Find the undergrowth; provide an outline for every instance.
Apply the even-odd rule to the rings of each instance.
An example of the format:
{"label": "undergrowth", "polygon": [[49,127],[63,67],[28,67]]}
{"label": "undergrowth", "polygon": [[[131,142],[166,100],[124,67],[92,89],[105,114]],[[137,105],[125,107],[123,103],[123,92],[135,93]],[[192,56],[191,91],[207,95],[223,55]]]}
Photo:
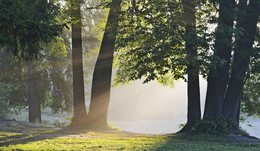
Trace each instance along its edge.
{"label": "undergrowth", "polygon": [[201,120],[197,122],[193,128],[192,127],[192,131],[193,133],[202,134],[211,134],[218,135],[222,136],[227,135],[231,133],[239,133],[243,134],[248,135],[245,131],[243,131],[239,128],[237,123],[236,122],[232,122],[228,119],[225,118],[221,116],[217,117],[208,117]]}

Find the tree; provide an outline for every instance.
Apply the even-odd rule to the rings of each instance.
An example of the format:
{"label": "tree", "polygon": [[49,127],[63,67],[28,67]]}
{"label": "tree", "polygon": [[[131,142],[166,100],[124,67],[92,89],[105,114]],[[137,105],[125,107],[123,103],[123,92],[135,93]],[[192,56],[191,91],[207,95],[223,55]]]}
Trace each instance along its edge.
{"label": "tree", "polygon": [[[34,77],[33,82],[36,82],[31,90],[35,91],[37,88],[37,96],[40,101],[40,107],[37,111],[43,110],[46,108],[51,108],[54,113],[66,111],[70,113],[72,109],[72,93],[71,89],[72,85],[71,63],[70,42],[68,42],[67,34],[61,34],[63,38],[59,38],[54,41],[42,46],[41,57],[36,60],[33,60],[32,64],[34,69],[32,74]],[[18,114],[21,109],[28,109],[29,102],[28,99],[29,95],[33,95],[28,93],[28,74],[28,61],[20,60],[3,50],[1,50],[0,66],[1,74],[0,78],[1,86],[5,91],[1,91],[1,100],[6,101],[1,103],[1,106],[7,104],[10,113],[14,113]],[[65,42],[67,47],[65,49]],[[39,114],[36,118],[40,117]],[[5,118],[9,118],[6,115]]]}
{"label": "tree", "polygon": [[188,94],[188,111],[187,122],[180,132],[184,132],[191,131],[193,126],[195,125],[195,123],[201,119],[200,98],[199,74],[198,68],[199,70],[197,59],[198,55],[197,53],[196,42],[195,44],[197,38],[196,33],[196,23],[195,8],[196,2],[194,1],[183,0],[184,14],[183,18],[184,18],[186,24],[185,27],[186,33],[185,44],[186,42],[185,47],[187,55],[187,60],[189,60],[189,64],[187,66],[188,82],[187,80]]}
{"label": "tree", "polygon": [[87,113],[85,102],[84,89],[83,68],[82,51],[82,32],[81,25],[82,27],[81,18],[81,9],[80,11],[81,5],[81,0],[72,0],[71,2],[72,16],[72,56],[73,76],[73,98],[74,112],[74,116],[71,125],[73,127],[81,127],[85,126],[86,123]]}
{"label": "tree", "polygon": [[64,31],[60,38],[53,42],[48,44],[46,53],[43,60],[39,60],[40,62],[38,66],[40,66],[41,76],[41,88],[46,88],[41,90],[42,92],[45,91],[45,93],[40,93],[42,99],[41,103],[42,107],[46,108],[47,107],[51,108],[53,112],[57,113],[62,112],[66,112],[71,113],[73,110],[72,87],[72,62],[71,57],[72,53],[71,49],[70,32],[68,31]]}
{"label": "tree", "polygon": [[218,1],[219,7],[218,11],[219,15],[217,21],[216,37],[215,38],[214,51],[213,60],[211,61],[211,65],[209,71],[207,81],[208,82],[207,89],[205,106],[204,117],[212,117],[221,115],[224,98],[229,77],[229,72],[232,47],[233,28],[235,16],[235,0],[229,0],[223,1]]}
{"label": "tree", "polygon": [[[1,21],[0,29],[2,33],[1,33],[0,37],[1,45],[8,47],[8,49],[12,51],[15,56],[29,60],[28,69],[31,69],[30,73],[34,73],[34,68],[31,61],[39,56],[40,49],[42,44],[52,41],[55,37],[59,35],[62,30],[64,26],[59,24],[56,18],[59,12],[59,7],[53,1],[47,2],[49,1],[17,1],[10,0],[6,1],[0,1],[0,5],[2,6],[0,19]],[[35,79],[35,75],[29,74],[29,79],[32,81],[28,81],[28,92],[30,97],[28,98],[29,104],[29,122],[41,122],[40,112],[40,102],[39,98],[38,93],[34,91],[34,88],[37,88]],[[16,17],[9,17],[14,16]]]}
{"label": "tree", "polygon": [[41,117],[41,102],[39,94],[39,88],[40,86],[38,84],[39,78],[38,80],[39,74],[35,68],[35,64],[31,61],[33,60],[29,60],[28,63],[28,93],[29,111],[29,122],[32,123],[40,123],[42,122]]}
{"label": "tree", "polygon": [[112,73],[113,55],[114,55],[116,40],[116,34],[118,26],[117,20],[119,15],[121,0],[113,0],[110,8],[106,26],[105,31],[101,45],[100,51],[97,60],[94,71],[92,83],[91,100],[87,121],[88,123],[87,127],[107,127],[107,115],[110,98],[111,79]]}
{"label": "tree", "polygon": [[236,121],[241,99],[243,87],[246,79],[246,73],[249,68],[250,57],[252,56],[253,46],[255,39],[257,25],[260,13],[260,2],[256,0],[250,0],[248,6],[246,0],[240,0],[239,10],[241,14],[238,15],[236,28],[242,31],[242,35],[240,32],[236,32],[236,38],[234,50],[234,56],[232,66],[231,76],[229,82],[227,91],[224,102],[223,107],[222,115],[229,120],[229,127],[231,128],[232,125],[237,125]]}
{"label": "tree", "polygon": [[[206,2],[198,3],[200,5],[195,12],[195,1],[189,2],[185,0],[181,2],[172,0],[173,1],[155,1],[147,3],[141,1],[137,1],[136,4],[130,3],[125,14],[124,23],[120,24],[119,45],[119,52],[117,64],[118,70],[116,73],[116,84],[121,83],[126,83],[129,81],[139,79],[145,77],[144,83],[148,82],[152,80],[156,80],[163,84],[168,83],[164,81],[170,81],[166,77],[171,77],[170,80],[182,78],[186,80],[184,76],[186,73],[188,77],[188,122],[181,132],[190,131],[195,123],[201,119],[200,107],[199,74],[201,69],[206,70],[205,64],[209,61],[205,59],[210,56],[205,52],[205,48],[208,53],[211,38],[209,33],[205,33],[208,27],[206,21],[210,20],[208,16],[212,17],[211,13],[213,12]],[[196,15],[203,15],[208,19],[200,18],[196,19]],[[202,10],[201,7],[206,7],[208,10]],[[196,27],[196,21],[201,23]]]}
{"label": "tree", "polygon": [[14,57],[8,52],[3,47],[0,51],[0,71],[1,69],[0,78],[0,101],[1,111],[0,115],[1,119],[6,119],[8,118],[8,114],[17,113],[22,109],[26,108],[28,105],[27,98],[28,94],[27,89],[27,75],[22,72],[26,71],[28,70],[23,67],[27,67],[25,61],[21,61]]}
{"label": "tree", "polygon": [[[54,113],[66,111],[70,113],[72,108],[72,93],[71,89],[72,85],[71,66],[70,43],[67,43],[68,39],[65,34],[60,35],[64,38],[59,38],[45,46],[43,44],[41,53],[42,57],[37,59],[38,60],[33,60],[32,64],[34,68],[34,75],[37,80],[33,79],[37,83],[31,86],[38,86],[32,88],[33,92],[36,88],[38,93],[37,96],[40,101],[40,109],[36,110],[39,111],[43,110],[46,108],[51,108]],[[21,109],[28,109],[29,102],[28,101],[29,94],[27,90],[28,90],[28,61],[20,60],[13,56],[9,53],[2,49],[0,55],[0,64],[1,76],[0,74],[1,89],[3,89],[0,94],[1,97],[0,102],[1,106],[6,106],[7,113],[15,114],[19,114]],[[5,116],[2,118],[8,119],[8,114],[1,114]],[[65,49],[64,43],[66,43],[67,49]],[[35,118],[42,116],[39,115]]]}
{"label": "tree", "polygon": [[[125,83],[132,80],[141,79],[142,77],[146,77],[144,83],[155,79],[164,84],[173,79],[185,79],[184,75],[188,74],[188,121],[185,127],[180,131],[183,132],[190,131],[195,123],[201,119],[199,83],[199,72],[201,65],[204,60],[200,60],[202,53],[198,54],[197,50],[205,49],[203,45],[208,42],[204,35],[199,37],[197,32],[196,21],[195,1],[190,2],[185,0],[181,3],[178,1],[155,1],[148,4],[138,1],[133,9],[128,9],[128,17],[121,28],[119,42],[119,48],[122,47],[118,60],[118,65],[119,69],[116,74],[116,83]],[[206,27],[201,28],[201,24],[198,30],[201,33]],[[131,12],[132,11],[132,19],[131,16]]]}
{"label": "tree", "polygon": [[[89,97],[88,96],[89,89],[85,89],[85,94],[84,93],[84,86],[82,85],[87,85],[89,81],[91,75],[92,77],[92,72],[94,65],[93,63],[96,57],[96,49],[99,45],[99,38],[101,35],[99,31],[95,31],[94,27],[98,25],[95,23],[105,16],[105,12],[97,7],[97,1],[85,1],[85,3],[81,3],[84,1],[67,1],[67,5],[68,9],[65,8],[64,13],[67,18],[72,24],[73,45],[74,49],[74,65],[73,69],[77,69],[73,74],[74,80],[74,89],[73,87],[74,95],[74,100],[73,98],[74,106],[74,117],[71,126],[78,127],[86,127],[87,120],[86,115],[85,95]],[[85,66],[82,72],[83,65],[82,67],[82,54],[87,60],[84,61]],[[86,8],[86,11],[80,11],[80,8]],[[86,28],[85,25],[89,25]],[[75,59],[79,57],[81,59]],[[80,93],[80,96],[76,95]],[[85,72],[83,75],[83,71]],[[81,52],[78,51],[81,50]],[[85,78],[85,80],[82,79]]]}
{"label": "tree", "polygon": [[[49,23],[49,30],[53,30],[53,27],[51,26],[53,22],[53,19],[57,24],[57,20],[55,18],[58,13],[56,12],[56,14],[51,14],[53,13],[48,11],[57,11],[58,8],[56,8],[53,10],[51,5],[46,1],[36,1],[34,2],[29,2],[28,5],[33,8],[32,11],[34,14],[31,18],[35,21],[28,26],[29,36],[28,34],[29,40],[27,44],[29,52],[33,53],[34,52],[39,52],[40,47],[40,43],[38,43],[38,40],[41,40],[42,37],[44,38],[49,38],[48,35],[45,37],[43,37],[45,35],[41,33],[39,32],[47,32],[42,30],[47,26],[43,24]],[[37,82],[37,76],[38,78],[37,72],[35,68],[35,66],[32,61],[33,59],[32,57],[28,57],[28,89],[29,111],[29,122],[34,123],[41,123],[41,102],[39,94],[39,87],[40,87]],[[51,17],[52,20],[45,19],[47,18],[44,17]],[[40,33],[39,35],[35,35],[35,31],[36,32]],[[53,37],[54,36],[58,36],[54,33]],[[39,36],[43,36],[41,37],[37,37]],[[34,54],[37,55],[37,53]]]}

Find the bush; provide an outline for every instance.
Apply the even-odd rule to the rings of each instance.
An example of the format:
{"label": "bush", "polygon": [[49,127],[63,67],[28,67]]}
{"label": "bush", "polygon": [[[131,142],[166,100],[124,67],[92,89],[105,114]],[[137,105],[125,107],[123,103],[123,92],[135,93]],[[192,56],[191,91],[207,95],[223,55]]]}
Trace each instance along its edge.
{"label": "bush", "polygon": [[3,120],[8,118],[8,113],[12,112],[11,111],[8,106],[8,102],[4,100],[1,100],[0,98],[0,120]]}
{"label": "bush", "polygon": [[220,117],[213,117],[215,118],[209,117],[211,118],[205,118],[201,120],[196,123],[192,130],[192,132],[197,133],[204,133],[209,134],[224,135],[229,133],[229,132],[238,128],[236,123],[234,122],[229,122],[231,121],[223,117],[219,116]]}
{"label": "bush", "polygon": [[68,123],[64,122],[59,121],[61,120],[56,119],[53,123],[53,126],[60,128],[64,128],[68,126]]}

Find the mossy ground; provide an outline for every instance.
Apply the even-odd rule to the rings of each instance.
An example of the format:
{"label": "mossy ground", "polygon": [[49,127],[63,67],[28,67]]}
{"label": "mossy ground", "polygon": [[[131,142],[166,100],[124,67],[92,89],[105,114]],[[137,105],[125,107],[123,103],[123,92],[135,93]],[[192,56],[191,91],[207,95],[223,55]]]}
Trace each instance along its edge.
{"label": "mossy ground", "polygon": [[6,127],[0,127],[0,150],[154,150],[159,151],[157,150],[196,151],[214,151],[260,151],[260,144],[255,143],[251,143],[231,142],[222,137],[218,137],[207,135],[147,135],[124,132],[119,131],[111,129],[94,130],[77,130],[68,128],[59,130],[55,129],[47,128],[34,128],[19,126],[10,126]]}

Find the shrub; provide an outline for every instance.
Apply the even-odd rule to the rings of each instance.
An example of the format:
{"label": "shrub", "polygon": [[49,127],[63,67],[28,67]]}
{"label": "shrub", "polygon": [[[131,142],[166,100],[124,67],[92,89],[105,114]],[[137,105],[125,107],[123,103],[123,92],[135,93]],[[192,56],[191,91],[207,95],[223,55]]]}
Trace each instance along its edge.
{"label": "shrub", "polygon": [[61,120],[56,119],[53,123],[53,126],[60,128],[64,128],[68,126],[68,123],[60,121]]}
{"label": "shrub", "polygon": [[8,115],[11,111],[8,106],[8,102],[4,100],[0,99],[0,120],[3,120],[8,118]]}
{"label": "shrub", "polygon": [[192,132],[197,133],[204,133],[209,134],[224,135],[229,133],[229,132],[238,128],[236,123],[229,120],[223,117],[219,116],[220,117],[216,117],[212,118],[212,117],[205,118],[201,120],[196,123],[192,130]]}

